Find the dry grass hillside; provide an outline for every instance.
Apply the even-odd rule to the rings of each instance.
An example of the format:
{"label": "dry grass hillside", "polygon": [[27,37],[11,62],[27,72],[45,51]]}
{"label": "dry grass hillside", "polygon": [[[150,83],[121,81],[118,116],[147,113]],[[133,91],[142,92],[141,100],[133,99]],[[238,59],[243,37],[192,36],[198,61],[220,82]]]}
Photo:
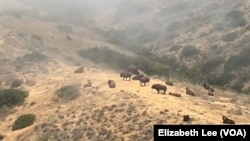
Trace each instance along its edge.
{"label": "dry grass hillside", "polygon": [[[216,89],[214,97],[209,96],[202,86],[192,85],[178,82],[174,82],[174,86],[169,86],[166,95],[161,94],[157,94],[155,90],[151,89],[151,84],[158,83],[164,84],[163,80],[152,77],[149,84],[143,87],[136,80],[126,81],[119,77],[119,72],[105,70],[101,68],[89,67],[85,67],[84,72],[77,74],[73,73],[77,66],[70,66],[61,63],[50,66],[47,74],[37,74],[36,80],[36,84],[32,86],[22,86],[31,93],[26,100],[24,105],[15,108],[16,112],[1,119],[0,125],[1,127],[0,133],[5,136],[4,141],[12,141],[45,140],[47,137],[50,140],[115,140],[119,139],[124,140],[153,140],[153,124],[222,124],[222,114],[234,119],[237,124],[248,124],[250,119],[249,103],[250,101],[249,97],[236,95],[226,91],[221,91]],[[62,101],[55,97],[54,92],[61,87],[73,84],[79,86],[80,96],[76,99],[68,102]],[[11,127],[13,123],[18,116],[27,113],[31,113],[36,114],[37,118],[33,125],[23,129],[15,131],[11,131]],[[109,88],[107,84],[107,79],[113,79],[116,83],[116,88]],[[196,94],[196,96],[192,96],[185,94],[185,87],[191,88]],[[187,123],[183,122],[183,115],[189,115],[193,119]],[[167,94],[173,92],[180,93],[183,97],[176,97]],[[84,88],[83,86],[89,79],[93,86]],[[24,74],[19,77],[32,77]]]}

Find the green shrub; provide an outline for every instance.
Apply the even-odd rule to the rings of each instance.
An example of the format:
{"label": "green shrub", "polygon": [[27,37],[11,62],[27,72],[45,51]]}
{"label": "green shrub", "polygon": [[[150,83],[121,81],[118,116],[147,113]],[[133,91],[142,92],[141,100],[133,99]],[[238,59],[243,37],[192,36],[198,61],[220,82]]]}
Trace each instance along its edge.
{"label": "green shrub", "polygon": [[195,47],[188,45],[190,46],[185,46],[182,51],[182,56],[187,57],[188,57],[199,54],[199,49],[198,51]]}
{"label": "green shrub", "polygon": [[74,32],[73,28],[69,25],[61,24],[56,26],[58,30],[64,33],[69,34],[73,34]]}
{"label": "green shrub", "polygon": [[244,13],[240,11],[234,10],[230,11],[226,14],[226,15],[225,17],[228,22],[228,26],[231,27],[244,27],[247,23],[247,21],[244,16]]}
{"label": "green shrub", "polygon": [[28,96],[28,92],[22,90],[14,89],[3,89],[5,90],[0,90],[0,107],[7,106],[7,107],[11,107],[16,105],[21,104],[26,100],[24,99]]}
{"label": "green shrub", "polygon": [[202,74],[206,74],[214,70],[220,65],[224,63],[225,59],[222,57],[219,57],[215,58],[211,60],[208,61],[200,66],[199,72],[204,73]]}
{"label": "green shrub", "polygon": [[223,41],[226,42],[233,42],[237,37],[237,32],[230,32],[232,33],[228,33],[223,37]]}
{"label": "green shrub", "polygon": [[236,19],[240,17],[243,17],[244,15],[244,13],[240,11],[235,10],[231,10],[233,11],[229,11],[226,15],[226,18],[229,19]]}
{"label": "green shrub", "polygon": [[98,64],[102,64],[101,63],[105,64],[110,67],[118,69],[127,67],[130,63],[130,62],[129,58],[122,54],[118,52],[112,50],[106,47],[103,47],[101,48],[96,47],[91,49],[85,50],[81,50],[77,52],[80,57],[86,58]]}
{"label": "green shrub", "polygon": [[208,81],[211,85],[224,86],[230,82],[230,81],[234,79],[235,76],[233,74],[226,72],[228,73],[224,73],[218,76],[207,76],[207,79]]}
{"label": "green shrub", "polygon": [[65,100],[73,100],[77,98],[80,94],[78,87],[74,85],[66,85],[68,86],[64,86],[59,89],[55,91],[55,95],[56,94],[58,98]]}
{"label": "green shrub", "polygon": [[176,45],[169,48],[170,53],[171,52],[176,51],[182,48],[182,46],[180,45]]}
{"label": "green shrub", "polygon": [[46,60],[47,58],[47,56],[37,52],[33,52],[35,53],[31,53],[24,55],[22,59],[25,61],[32,62],[41,62]]}
{"label": "green shrub", "polygon": [[[95,62],[96,63],[101,63],[105,64],[110,67],[118,69],[124,69],[131,64],[134,64],[146,73],[149,74],[162,74],[167,68],[167,66],[154,60],[150,58],[150,52],[145,50],[146,51],[141,52],[142,55],[138,57],[128,57],[122,54],[112,50],[105,47],[106,48],[95,48],[87,50],[84,50],[78,51],[78,54],[82,57],[89,59]],[[142,56],[144,55],[148,55],[147,57]]]}
{"label": "green shrub", "polygon": [[23,81],[18,79],[14,80],[13,80],[11,84],[11,88],[15,88],[20,87],[23,83]]}
{"label": "green shrub", "polygon": [[12,131],[22,129],[29,126],[33,124],[36,118],[36,115],[32,114],[25,114],[20,116],[19,116],[14,123],[12,127]]}
{"label": "green shrub", "polygon": [[168,56],[162,56],[160,59],[159,57],[154,55],[148,51],[140,51],[140,49],[136,50],[141,53],[141,55],[136,57],[129,57],[107,48],[93,48],[91,49],[85,50],[81,50],[77,52],[80,57],[86,58],[96,63],[102,63],[110,67],[119,69],[123,69],[127,67],[128,65],[133,64],[137,66],[138,68],[147,74],[152,75],[163,75],[172,73],[173,75],[177,76],[181,76],[188,79],[192,80],[194,83],[196,79],[197,81],[203,80],[201,76],[197,75],[197,71],[191,70],[186,67],[181,65],[177,63],[175,59]]}
{"label": "green shrub", "polygon": [[233,56],[229,58],[226,62],[224,66],[224,72],[230,72],[238,67],[239,67],[242,62],[243,60],[244,62],[244,58],[240,56],[236,55],[238,56]]}
{"label": "green shrub", "polygon": [[150,75],[156,74],[160,75],[163,74],[163,73],[168,71],[168,67],[165,65],[154,60],[150,59],[146,57],[141,56],[139,57],[133,58],[132,62],[142,70],[146,73]]}
{"label": "green shrub", "polygon": [[232,89],[238,92],[243,92],[243,89],[244,85],[243,84],[238,82],[239,83],[235,83],[232,87]]}

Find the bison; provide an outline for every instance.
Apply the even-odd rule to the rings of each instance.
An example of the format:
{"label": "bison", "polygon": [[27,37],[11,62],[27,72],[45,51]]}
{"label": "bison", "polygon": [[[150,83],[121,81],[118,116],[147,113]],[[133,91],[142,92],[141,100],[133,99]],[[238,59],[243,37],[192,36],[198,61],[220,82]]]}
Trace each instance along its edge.
{"label": "bison", "polygon": [[131,73],[127,71],[122,71],[124,72],[120,73],[120,77],[122,77],[124,81],[125,78],[125,80],[129,79],[129,81],[130,81],[132,74]]}
{"label": "bison", "polygon": [[158,95],[159,94],[161,90],[163,93],[164,94],[166,94],[167,88],[167,86],[160,84],[154,84],[150,87],[153,89],[157,90]]}
{"label": "bison", "polygon": [[173,82],[171,82],[168,78],[165,80],[165,84],[171,86],[173,86]]}
{"label": "bison", "polygon": [[110,88],[115,88],[116,86],[115,81],[113,80],[108,80],[108,84]]}
{"label": "bison", "polygon": [[235,120],[234,122],[232,119],[230,119],[227,117],[223,115],[222,116],[222,120],[224,124],[235,124]]}
{"label": "bison", "polygon": [[128,71],[133,74],[139,75],[139,70],[136,66],[132,65],[131,65],[127,67],[127,71]]}
{"label": "bison", "polygon": [[89,79],[88,81],[85,85],[84,83],[84,88],[89,87],[93,86],[92,85],[92,83]]}
{"label": "bison", "polygon": [[195,96],[194,92],[189,88],[186,88],[186,94],[193,96]]}
{"label": "bison", "polygon": [[207,84],[205,83],[204,82],[203,87],[207,90],[211,90],[211,92],[214,92],[215,90]]}
{"label": "bison", "polygon": [[214,93],[210,90],[208,90],[208,95],[210,96],[214,96]]}
{"label": "bison", "polygon": [[140,78],[140,83],[142,86],[143,82],[145,87],[146,83],[149,83],[150,79],[148,77],[144,76]]}
{"label": "bison", "polygon": [[140,75],[137,75],[133,77],[132,76],[132,80],[139,80],[143,77],[145,76],[142,74],[138,74]]}
{"label": "bison", "polygon": [[186,122],[190,121],[191,119],[189,115],[184,115],[183,117],[183,121]]}
{"label": "bison", "polygon": [[83,73],[84,71],[84,69],[81,65],[81,67],[75,70],[74,73]]}
{"label": "bison", "polygon": [[170,93],[168,94],[176,97],[181,97],[181,94],[179,93],[168,92]]}

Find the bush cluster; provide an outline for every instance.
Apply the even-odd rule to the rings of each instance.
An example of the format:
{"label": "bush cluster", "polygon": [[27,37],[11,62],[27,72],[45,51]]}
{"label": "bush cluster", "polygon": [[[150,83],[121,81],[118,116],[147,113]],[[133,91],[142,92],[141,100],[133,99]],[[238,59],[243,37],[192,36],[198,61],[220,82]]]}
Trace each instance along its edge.
{"label": "bush cluster", "polygon": [[15,88],[20,87],[23,83],[23,81],[18,79],[16,79],[12,81],[11,84],[11,88]]}
{"label": "bush cluster", "polygon": [[24,99],[28,96],[28,92],[26,91],[16,89],[10,88],[12,89],[8,89],[0,90],[0,107],[5,107],[3,106],[12,107],[16,105],[21,104],[26,100]]}
{"label": "bush cluster", "polygon": [[12,127],[12,131],[22,129],[29,126],[33,124],[36,118],[36,115],[32,114],[25,114],[20,116],[15,120],[15,121]]}
{"label": "bush cluster", "polygon": [[233,42],[237,37],[237,33],[235,32],[230,32],[232,33],[228,33],[223,37],[223,41],[226,42]]}
{"label": "bush cluster", "polygon": [[189,46],[185,46],[182,51],[181,54],[182,52],[182,56],[187,57],[188,57],[199,54],[199,50],[197,49],[193,46],[187,45]]}
{"label": "bush cluster", "polygon": [[225,16],[225,17],[228,22],[228,26],[231,27],[235,28],[236,27],[244,27],[247,23],[247,21],[244,16],[245,16],[243,12],[241,11],[235,10],[231,10],[233,11],[229,11]]}
{"label": "bush cluster", "polygon": [[72,100],[77,98],[80,94],[78,87],[75,85],[66,85],[68,86],[64,86],[59,89],[55,91],[55,93],[59,99],[60,98],[66,100]]}
{"label": "bush cluster", "polygon": [[[81,50],[77,52],[80,57],[86,58],[98,64],[104,64],[110,67],[117,69],[125,69],[128,65],[133,64],[148,75],[157,75],[161,76],[173,72],[173,75],[177,76],[181,76],[190,80],[194,81],[198,80],[199,82],[202,78],[198,75],[196,74],[196,70],[192,69],[190,69],[177,63],[174,58],[170,58],[167,56],[162,56],[160,59],[158,56],[154,56],[150,51],[141,51],[140,55],[139,55],[135,57],[129,57],[110,49],[106,47],[102,47],[102,48],[95,47],[87,50]],[[139,53],[140,48],[137,48]]]}

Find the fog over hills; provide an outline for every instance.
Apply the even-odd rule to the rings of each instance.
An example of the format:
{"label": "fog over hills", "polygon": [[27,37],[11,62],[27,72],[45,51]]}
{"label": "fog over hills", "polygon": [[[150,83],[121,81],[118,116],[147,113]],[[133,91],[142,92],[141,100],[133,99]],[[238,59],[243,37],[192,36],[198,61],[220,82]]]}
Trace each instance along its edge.
{"label": "fog over hills", "polygon": [[[0,140],[12,141],[43,141],[54,140],[75,141],[114,140],[120,139],[128,141],[153,140],[153,124],[222,124],[222,115],[226,115],[238,124],[248,124],[250,115],[250,74],[250,43],[248,39],[250,35],[250,9],[248,0],[235,1],[231,0],[137,0],[42,0],[0,0],[0,119]],[[130,65],[134,65],[139,68],[139,72],[151,79],[145,86],[141,86],[139,80],[133,80],[127,81],[120,77],[120,73]],[[151,88],[153,84],[164,84],[167,88],[166,94],[157,94],[156,90]],[[213,96],[209,95],[203,84],[205,83],[215,89]],[[107,80],[115,80],[116,88],[110,88]],[[186,93],[186,88],[190,88],[194,92],[195,97]],[[183,121],[183,115],[190,115],[191,120],[187,122]],[[174,83],[172,87],[165,83],[167,78]],[[17,118],[23,115],[28,116],[18,123]],[[170,93],[180,94],[181,97],[170,95]]]}

